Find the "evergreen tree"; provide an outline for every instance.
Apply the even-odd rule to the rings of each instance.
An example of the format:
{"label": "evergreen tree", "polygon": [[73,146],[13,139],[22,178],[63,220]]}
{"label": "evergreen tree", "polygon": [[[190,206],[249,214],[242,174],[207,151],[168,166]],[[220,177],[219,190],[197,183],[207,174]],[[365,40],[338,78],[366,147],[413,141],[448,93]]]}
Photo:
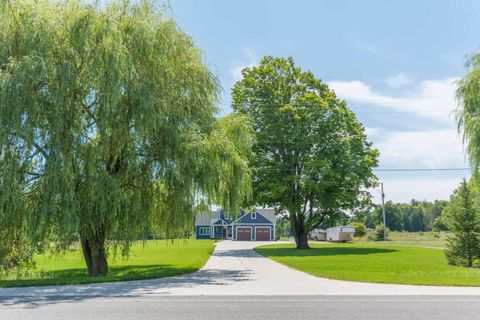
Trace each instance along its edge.
{"label": "evergreen tree", "polygon": [[472,266],[475,259],[480,256],[480,224],[478,211],[474,202],[474,195],[471,191],[469,186],[465,180],[455,192],[447,209],[449,217],[449,228],[451,232],[447,238],[447,243],[445,253],[449,263],[456,265]]}

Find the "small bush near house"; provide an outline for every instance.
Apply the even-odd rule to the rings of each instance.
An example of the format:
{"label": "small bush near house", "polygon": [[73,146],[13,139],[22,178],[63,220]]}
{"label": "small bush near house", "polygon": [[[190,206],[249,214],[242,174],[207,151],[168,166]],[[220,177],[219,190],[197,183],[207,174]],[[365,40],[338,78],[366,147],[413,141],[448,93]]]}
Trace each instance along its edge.
{"label": "small bush near house", "polygon": [[383,224],[382,226],[381,224],[376,226],[373,232],[369,234],[368,239],[372,241],[381,241],[388,240],[388,236],[389,230],[387,227],[386,233],[387,239],[384,239],[384,233]]}
{"label": "small bush near house", "polygon": [[357,237],[362,237],[366,235],[366,228],[364,224],[360,222],[353,222],[349,224],[350,226],[355,227],[355,231],[354,236]]}

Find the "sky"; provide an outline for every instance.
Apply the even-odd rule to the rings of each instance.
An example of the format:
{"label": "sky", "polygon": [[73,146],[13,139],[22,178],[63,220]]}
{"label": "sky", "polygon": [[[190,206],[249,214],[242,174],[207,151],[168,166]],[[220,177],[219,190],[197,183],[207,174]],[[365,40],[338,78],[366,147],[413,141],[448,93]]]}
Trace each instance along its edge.
{"label": "sky", "polygon": [[[454,119],[456,81],[465,74],[464,65],[467,57],[480,50],[480,1],[468,0],[399,0],[395,1],[373,0],[248,0],[236,1],[214,0],[171,0],[171,13],[181,28],[193,37],[196,44],[204,53],[207,64],[220,80],[223,90],[221,106],[222,114],[230,112],[230,93],[232,85],[241,78],[241,68],[256,65],[264,55],[294,57],[297,66],[311,71],[334,90],[339,98],[344,99],[366,128],[368,138],[380,152],[379,169],[440,168],[468,168],[468,161]],[[447,199],[464,177],[469,178],[469,170],[462,171],[376,172],[385,189],[386,201],[407,202],[414,198],[418,200]],[[378,188],[371,191],[375,202],[380,201],[380,192]]]}

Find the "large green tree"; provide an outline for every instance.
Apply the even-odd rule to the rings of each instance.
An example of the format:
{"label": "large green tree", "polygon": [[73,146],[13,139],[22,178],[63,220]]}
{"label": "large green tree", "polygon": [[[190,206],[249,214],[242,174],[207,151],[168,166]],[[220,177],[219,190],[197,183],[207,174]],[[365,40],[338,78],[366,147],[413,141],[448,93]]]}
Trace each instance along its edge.
{"label": "large green tree", "polygon": [[0,191],[0,217],[7,219],[24,219],[30,227],[29,238],[33,244],[54,244],[57,249],[64,249],[74,242],[80,242],[90,276],[104,275],[108,272],[107,258],[109,245],[119,246],[126,255],[132,241],[154,225],[170,237],[178,230],[191,225],[197,208],[214,203],[234,211],[249,193],[250,179],[247,159],[252,141],[245,118],[232,115],[216,121],[219,86],[217,80],[204,63],[202,55],[189,36],[184,33],[150,1],[121,1],[99,5],[81,1],[18,0],[0,3],[0,186],[8,186]]}
{"label": "large green tree", "polygon": [[236,113],[248,116],[255,132],[256,140],[253,155],[250,162],[254,172],[253,183],[254,204],[273,206],[279,211],[288,212],[297,248],[308,248],[307,233],[319,225],[331,223],[340,216],[343,211],[358,207],[370,199],[365,190],[374,185],[376,179],[371,169],[376,166],[378,153],[366,139],[363,127],[356,118],[354,113],[347,108],[345,101],[337,99],[333,91],[310,72],[303,72],[295,66],[292,58],[285,59],[268,56],[262,59],[259,66],[243,69],[243,78],[236,83],[233,89],[233,108]]}

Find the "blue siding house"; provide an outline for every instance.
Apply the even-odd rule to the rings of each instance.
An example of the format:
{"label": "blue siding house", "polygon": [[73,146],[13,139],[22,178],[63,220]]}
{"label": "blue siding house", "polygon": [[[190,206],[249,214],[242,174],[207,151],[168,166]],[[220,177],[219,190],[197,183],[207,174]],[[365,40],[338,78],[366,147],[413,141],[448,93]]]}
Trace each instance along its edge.
{"label": "blue siding house", "polygon": [[197,215],[195,219],[195,233],[196,239],[226,239],[246,241],[270,241],[275,240],[275,213],[273,209],[258,209],[251,211],[246,211],[242,210],[239,215],[233,217],[222,211],[217,211],[205,212]]}

